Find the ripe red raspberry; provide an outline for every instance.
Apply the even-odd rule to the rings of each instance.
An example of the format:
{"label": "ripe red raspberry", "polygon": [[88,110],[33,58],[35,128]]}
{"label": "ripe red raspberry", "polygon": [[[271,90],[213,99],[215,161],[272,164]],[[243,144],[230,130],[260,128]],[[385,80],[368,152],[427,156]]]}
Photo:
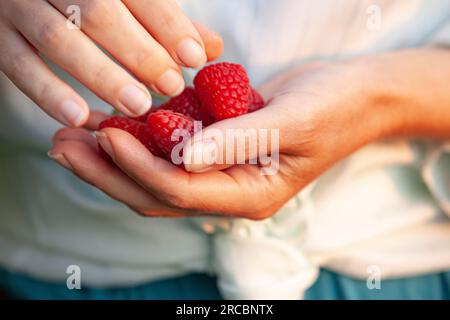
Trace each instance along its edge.
{"label": "ripe red raspberry", "polygon": [[236,117],[247,113],[249,105],[249,96],[250,88],[249,79],[244,68],[240,64],[224,63],[218,63],[203,68],[196,76],[194,80],[195,90],[201,103],[215,119],[219,121],[224,119]]}
{"label": "ripe red raspberry", "polygon": [[202,121],[202,125],[205,126],[212,124],[214,120],[202,106],[196,95],[194,88],[190,87],[186,87],[184,91],[179,95],[171,99],[167,102],[160,106],[159,110],[170,110],[190,117],[198,121]]}
{"label": "ripe red raspberry", "polygon": [[249,96],[249,108],[248,112],[250,113],[258,110],[263,108],[265,106],[265,102],[263,98],[260,93],[255,90],[256,89],[251,88]]}
{"label": "ripe red raspberry", "polygon": [[160,152],[152,138],[146,124],[135,120],[131,119],[125,117],[113,116],[101,122],[98,129],[100,130],[106,128],[115,128],[123,130],[131,134],[138,140],[154,155],[159,155]]}
{"label": "ripe red raspberry", "polygon": [[[186,143],[188,139],[194,132],[194,119],[188,116],[169,110],[158,110],[148,116],[147,123],[148,127],[153,139],[164,157],[168,160],[173,162],[171,156],[173,148],[180,143]],[[171,141],[173,136],[175,141]],[[181,131],[176,132],[177,128]]]}

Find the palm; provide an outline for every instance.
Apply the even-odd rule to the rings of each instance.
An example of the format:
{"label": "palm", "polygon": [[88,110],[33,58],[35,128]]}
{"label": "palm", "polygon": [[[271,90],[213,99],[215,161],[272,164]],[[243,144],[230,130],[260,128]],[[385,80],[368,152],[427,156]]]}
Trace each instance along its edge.
{"label": "palm", "polygon": [[[348,114],[336,104],[338,95],[345,95],[346,82],[342,80],[342,68],[330,68],[315,66],[298,70],[274,81],[262,89],[267,95],[272,97],[268,106],[257,112],[215,123],[204,131],[215,129],[221,132],[227,129],[256,127],[279,130],[279,148],[268,153],[279,152],[278,166],[274,175],[261,175],[262,166],[255,164],[216,165],[201,173],[192,173],[179,168],[164,160],[154,156],[132,136],[121,130],[109,128],[102,130],[103,138],[98,138],[100,143],[107,141],[113,151],[114,166],[98,156],[96,140],[86,131],[79,129],[65,129],[57,134],[57,140],[66,140],[58,142],[53,151],[63,154],[70,163],[73,171],[81,178],[146,216],[189,216],[201,214],[215,214],[260,219],[270,217],[294,195],[347,153],[353,147],[350,143],[343,146],[335,143],[337,137],[355,134],[341,125]],[[244,153],[244,158],[253,159],[257,157],[246,144],[242,149],[236,150],[237,154]],[[194,171],[195,167],[187,165],[188,171]],[[329,91],[322,90],[325,83]]]}

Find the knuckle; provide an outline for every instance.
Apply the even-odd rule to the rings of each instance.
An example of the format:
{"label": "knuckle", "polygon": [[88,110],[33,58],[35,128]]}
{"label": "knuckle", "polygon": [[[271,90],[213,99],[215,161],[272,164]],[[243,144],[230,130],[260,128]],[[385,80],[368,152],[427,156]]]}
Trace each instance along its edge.
{"label": "knuckle", "polygon": [[88,27],[93,28],[100,29],[110,27],[113,25],[116,20],[114,13],[118,11],[111,8],[117,3],[115,1],[99,0],[83,0],[81,6],[82,4],[82,13],[81,11],[83,21]]}
{"label": "knuckle", "polygon": [[160,16],[157,22],[159,28],[162,28],[159,30],[180,30],[177,28],[178,24],[178,20],[174,15],[170,14],[164,14]]}
{"label": "knuckle", "polygon": [[187,209],[189,207],[189,203],[188,198],[184,193],[172,192],[165,192],[164,197],[165,201],[171,206],[177,208]]}
{"label": "knuckle", "polygon": [[109,7],[108,3],[112,3],[115,1],[103,0],[81,0],[80,3],[81,6],[83,11],[87,14],[100,14],[105,13],[105,12]]}
{"label": "knuckle", "polygon": [[154,50],[140,50],[140,51],[136,53],[135,57],[135,61],[134,61],[137,66],[149,65],[155,62],[158,58],[155,53]]}
{"label": "knuckle", "polygon": [[38,89],[36,95],[36,99],[39,104],[43,104],[44,101],[47,101],[47,96],[48,98],[51,94],[50,93],[53,89],[54,91],[54,84],[46,82]]}
{"label": "knuckle", "polygon": [[163,53],[158,52],[158,49],[148,49],[144,50],[137,51],[134,57],[134,61],[132,62],[136,69],[136,72],[140,77],[143,81],[152,83],[158,80],[159,76],[169,67],[170,61],[168,57],[165,57]]}
{"label": "knuckle", "polygon": [[9,77],[11,81],[15,82],[20,79],[20,78],[24,71],[23,69],[26,64],[28,60],[25,54],[21,53],[15,55],[13,59],[3,66],[3,62],[2,65],[2,69],[4,69],[5,74]]}
{"label": "knuckle", "polygon": [[54,47],[59,46],[63,43],[65,36],[66,29],[65,28],[65,24],[51,20],[43,23],[37,30],[37,42],[39,47]]}
{"label": "knuckle", "polygon": [[93,80],[92,78],[93,86],[96,88],[103,88],[105,85],[105,81],[111,81],[109,77],[110,72],[110,68],[107,66],[99,66],[93,73]]}

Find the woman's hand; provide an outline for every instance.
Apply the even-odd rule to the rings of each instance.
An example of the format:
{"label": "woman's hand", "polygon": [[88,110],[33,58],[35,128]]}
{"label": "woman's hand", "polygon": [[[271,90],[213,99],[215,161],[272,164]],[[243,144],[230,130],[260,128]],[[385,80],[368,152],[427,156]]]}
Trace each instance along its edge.
{"label": "woman's hand", "polygon": [[[47,0],[17,0],[0,2],[0,69],[27,95],[52,117],[69,126],[82,126],[89,117],[89,109],[82,97],[54,74],[40,57],[41,54],[58,65],[94,92],[98,96],[128,116],[137,116],[146,112],[151,106],[151,97],[145,86],[149,86],[157,92],[167,95],[175,95],[183,91],[184,83],[179,66],[198,67],[210,60],[217,58],[221,53],[223,45],[221,38],[201,25],[191,22],[181,11],[174,0]],[[74,6],[79,7],[81,30],[73,27],[66,17],[75,13]],[[125,67],[120,66],[99,49],[95,44],[99,45]],[[129,74],[125,69],[129,70],[139,81]]]}
{"label": "woman's hand", "polygon": [[[368,133],[379,132],[379,127],[369,128],[368,124],[362,125],[361,119],[367,119],[368,115],[360,105],[365,103],[360,87],[362,76],[353,73],[344,66],[308,66],[277,79],[263,90],[272,97],[268,106],[260,111],[237,118],[220,122],[204,130],[204,135],[216,129],[221,132],[227,129],[246,129],[267,130],[270,138],[272,130],[279,130],[279,150],[270,150],[273,163],[265,163],[274,170],[265,175],[260,164],[241,164],[225,163],[229,168],[222,171],[214,170],[224,165],[217,164],[204,173],[189,173],[160,158],[154,156],[129,134],[123,131],[109,128],[97,133],[98,141],[113,159],[117,167],[102,159],[97,152],[97,141],[87,132],[81,129],[64,129],[55,134],[55,145],[50,154],[58,162],[89,183],[101,189],[114,198],[125,203],[142,215],[151,216],[182,214],[191,216],[192,212],[220,214],[251,219],[261,219],[269,217],[302,188],[318,176],[330,165],[363,143],[363,137],[369,140]],[[256,136],[256,141],[247,141],[247,145],[234,150],[236,156],[232,161],[237,160],[242,153],[247,159],[256,157],[247,153],[250,143],[258,143]],[[186,166],[189,171],[201,171],[206,168],[204,163],[194,163]],[[188,163],[191,150],[198,149],[197,143],[194,148],[188,147],[185,151],[185,159]],[[205,144],[201,144],[200,150],[210,150]],[[348,85],[354,78],[355,88]],[[214,144],[214,148],[221,149],[223,145]],[[198,135],[191,140],[199,140]]]}
{"label": "woman's hand", "polygon": [[[145,216],[192,216],[193,212],[197,214],[211,214],[258,219],[270,217],[294,195],[334,164],[360,147],[378,139],[399,134],[419,134],[440,137],[450,137],[450,96],[445,83],[434,82],[432,97],[421,91],[424,79],[440,80],[450,73],[440,73],[443,67],[450,69],[449,63],[431,72],[424,55],[435,61],[441,58],[448,58],[448,53],[439,51],[419,53],[403,53],[358,60],[346,63],[307,65],[284,75],[261,89],[271,99],[267,107],[254,113],[216,123],[194,136],[184,151],[184,159],[187,172],[153,155],[128,133],[120,130],[109,128],[97,133],[97,140],[112,158],[117,166],[112,165],[98,156],[95,139],[85,131],[78,129],[64,129],[56,134],[54,147],[50,153],[51,157],[83,179]],[[230,148],[226,130],[235,129],[251,133]],[[403,64],[409,59],[416,67],[414,76],[399,73],[410,70]],[[264,157],[264,132],[272,139],[268,142],[270,158]],[[241,158],[261,160],[259,164],[235,164]],[[217,161],[227,154],[231,154],[227,161]],[[270,133],[279,131],[279,139]],[[198,153],[200,161],[193,161]],[[421,105],[428,100],[433,104]]]}

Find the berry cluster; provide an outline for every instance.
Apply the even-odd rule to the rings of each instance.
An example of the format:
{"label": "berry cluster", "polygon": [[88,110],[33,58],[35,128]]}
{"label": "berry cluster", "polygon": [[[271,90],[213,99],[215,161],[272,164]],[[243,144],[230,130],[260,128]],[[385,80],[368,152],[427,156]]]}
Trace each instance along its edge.
{"label": "berry cluster", "polygon": [[177,135],[178,139],[173,139],[175,130],[179,129],[191,136],[194,132],[194,121],[201,121],[203,126],[208,126],[218,121],[239,116],[251,112],[257,111],[265,106],[264,100],[260,94],[251,87],[247,73],[241,65],[229,63],[217,63],[203,68],[196,76],[194,80],[194,87],[188,87],[178,96],[171,99],[157,108],[137,118],[131,118],[115,116],[107,119],[100,124],[99,129],[110,127],[124,130],[130,133],[144,145],[152,154],[165,158],[170,161],[173,148],[182,141],[184,135]]}

